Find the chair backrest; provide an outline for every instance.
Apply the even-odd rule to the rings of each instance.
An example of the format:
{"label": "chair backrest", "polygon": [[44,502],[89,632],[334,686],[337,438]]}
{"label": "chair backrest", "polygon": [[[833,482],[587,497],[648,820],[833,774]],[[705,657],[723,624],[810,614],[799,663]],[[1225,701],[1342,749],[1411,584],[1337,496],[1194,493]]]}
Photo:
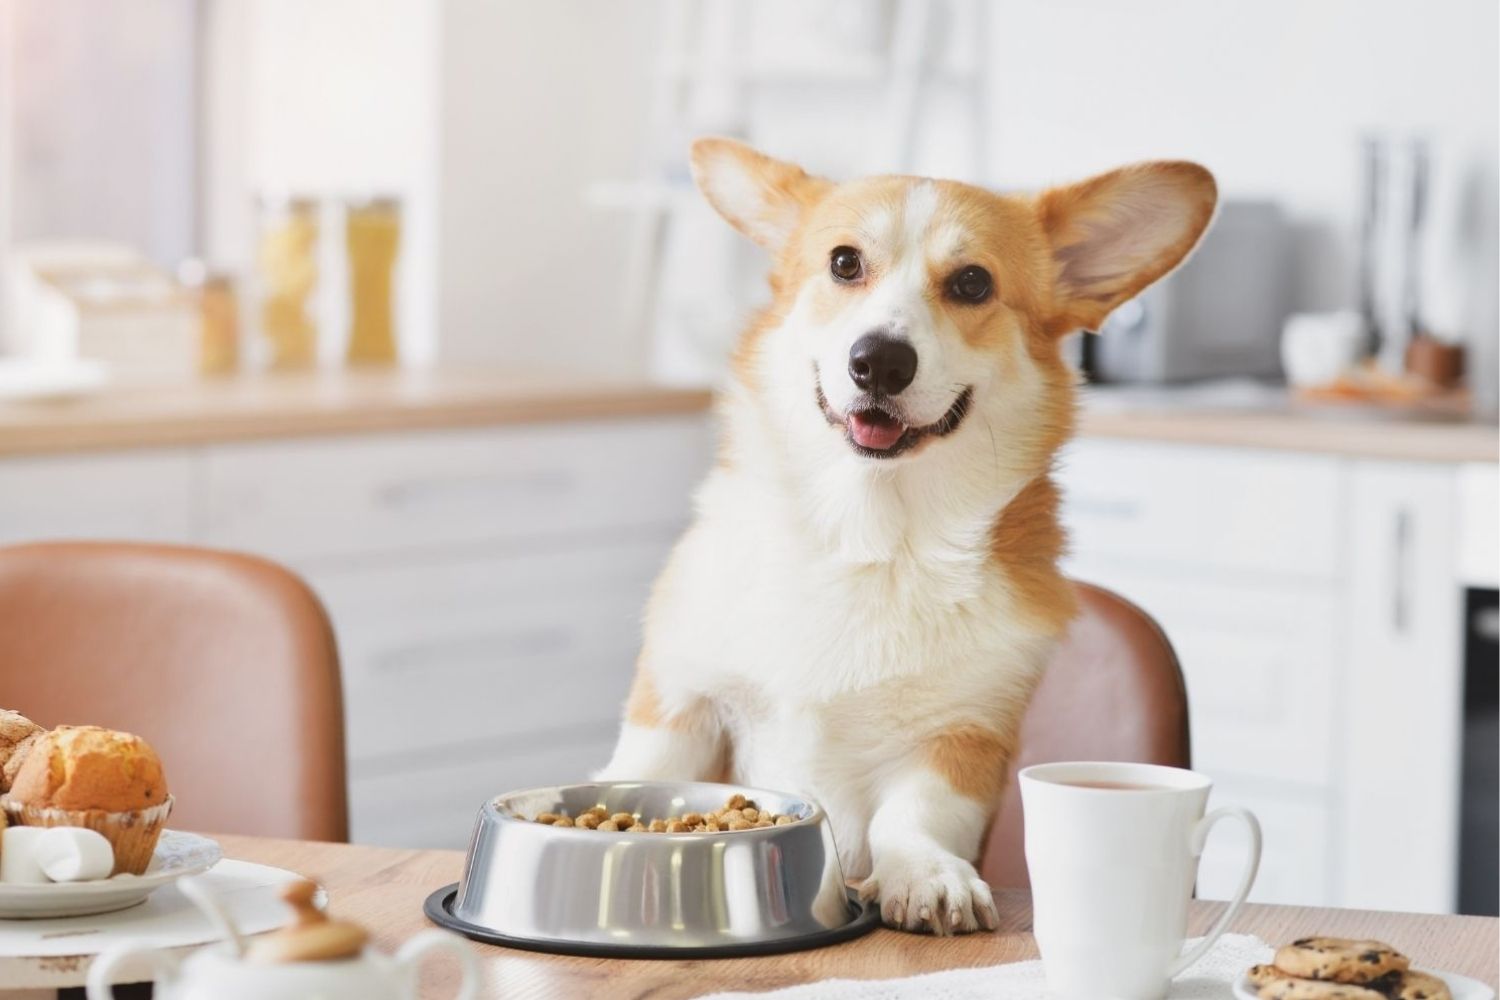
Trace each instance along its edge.
{"label": "chair backrest", "polygon": [[91,724],[133,732],[149,740],[162,759],[175,803],[170,825],[186,829],[336,841],[347,840],[344,728],[339,668],[333,633],[321,603],[299,578],[273,563],[244,555],[186,547],[121,543],[62,542],[0,547],[0,706],[20,711],[42,725]]}
{"label": "chair backrest", "polygon": [[1129,761],[1190,767],[1187,696],[1178,660],[1164,632],[1147,613],[1109,590],[1079,583],[1080,612],[1045,673],[1025,716],[1018,752],[994,823],[988,835],[981,865],[983,876],[995,886],[1024,888],[1029,885],[1023,851],[1021,801],[1015,773],[1028,765],[1063,760]]}

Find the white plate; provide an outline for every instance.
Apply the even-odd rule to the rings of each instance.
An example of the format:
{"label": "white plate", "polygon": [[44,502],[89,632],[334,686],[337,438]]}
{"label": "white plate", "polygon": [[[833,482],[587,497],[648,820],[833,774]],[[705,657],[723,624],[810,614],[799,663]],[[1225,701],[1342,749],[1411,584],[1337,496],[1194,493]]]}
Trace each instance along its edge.
{"label": "white plate", "polygon": [[141,875],[121,874],[108,879],[82,882],[34,884],[0,883],[0,919],[67,917],[105,913],[126,908],[144,901],[153,891],[182,877],[206,871],[222,858],[222,850],[217,842],[202,836],[168,829],[163,831],[147,871]]}
{"label": "white plate", "polygon": [[[1445,982],[1454,1000],[1494,1000],[1495,992],[1484,983],[1455,973],[1426,969],[1415,970],[1436,976]],[[1247,978],[1241,978],[1234,986],[1234,996],[1240,1000],[1258,1000],[1256,991]]]}

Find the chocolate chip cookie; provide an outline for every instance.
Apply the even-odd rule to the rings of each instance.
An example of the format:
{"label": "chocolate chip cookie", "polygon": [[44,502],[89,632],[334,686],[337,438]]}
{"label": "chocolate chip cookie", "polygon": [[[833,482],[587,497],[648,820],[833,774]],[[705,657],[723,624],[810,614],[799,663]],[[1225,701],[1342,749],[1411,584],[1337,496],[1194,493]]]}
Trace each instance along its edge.
{"label": "chocolate chip cookie", "polygon": [[1382,987],[1387,996],[1392,1000],[1451,1000],[1451,994],[1444,982],[1437,977],[1423,972],[1408,970],[1389,976],[1389,985]]}
{"label": "chocolate chip cookie", "polygon": [[1410,965],[1409,959],[1386,943],[1372,940],[1355,940],[1326,937],[1309,937],[1297,940],[1277,950],[1274,963],[1276,968],[1292,976],[1348,984],[1368,984],[1393,972],[1404,972]]}
{"label": "chocolate chip cookie", "polygon": [[1388,995],[1371,986],[1296,977],[1273,965],[1255,965],[1249,971],[1246,976],[1257,989],[1257,996],[1262,1000],[1389,1000]]}

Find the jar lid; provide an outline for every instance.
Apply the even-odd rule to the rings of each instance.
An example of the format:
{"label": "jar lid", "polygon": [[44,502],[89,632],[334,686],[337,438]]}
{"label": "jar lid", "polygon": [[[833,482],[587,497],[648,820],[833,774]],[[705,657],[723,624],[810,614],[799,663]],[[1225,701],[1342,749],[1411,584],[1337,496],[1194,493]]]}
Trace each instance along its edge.
{"label": "jar lid", "polygon": [[332,920],[313,902],[318,888],[311,881],[299,880],[283,886],[280,892],[281,898],[294,908],[294,921],[284,928],[253,940],[245,954],[248,961],[265,964],[328,961],[352,958],[362,951],[369,936],[361,926],[350,922]]}

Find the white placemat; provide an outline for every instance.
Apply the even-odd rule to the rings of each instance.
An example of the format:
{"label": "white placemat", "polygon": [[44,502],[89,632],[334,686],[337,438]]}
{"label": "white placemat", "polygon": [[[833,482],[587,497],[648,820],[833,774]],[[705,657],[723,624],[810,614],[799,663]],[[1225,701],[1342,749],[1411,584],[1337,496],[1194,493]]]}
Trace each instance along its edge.
{"label": "white placemat", "polygon": [[[58,987],[83,984],[90,958],[115,945],[127,942],[161,950],[183,949],[216,940],[219,935],[207,919],[173,884],[157,890],[140,905],[116,912],[92,916],[33,920],[0,920],[0,982],[6,988]],[[288,921],[291,913],[276,893],[277,886],[303,877],[283,869],[225,858],[201,876],[243,933],[253,934],[280,927]]]}
{"label": "white placemat", "polygon": [[[731,1000],[754,997],[760,1000],[1048,1000],[1041,961],[1028,961],[995,966],[953,970],[900,979],[878,980],[829,980],[761,993],[724,992],[705,996],[698,1000]],[[1220,938],[1205,956],[1174,981],[1169,997],[1173,1000],[1233,1000],[1232,986],[1252,964],[1270,961],[1274,950],[1254,936],[1227,934]]]}

